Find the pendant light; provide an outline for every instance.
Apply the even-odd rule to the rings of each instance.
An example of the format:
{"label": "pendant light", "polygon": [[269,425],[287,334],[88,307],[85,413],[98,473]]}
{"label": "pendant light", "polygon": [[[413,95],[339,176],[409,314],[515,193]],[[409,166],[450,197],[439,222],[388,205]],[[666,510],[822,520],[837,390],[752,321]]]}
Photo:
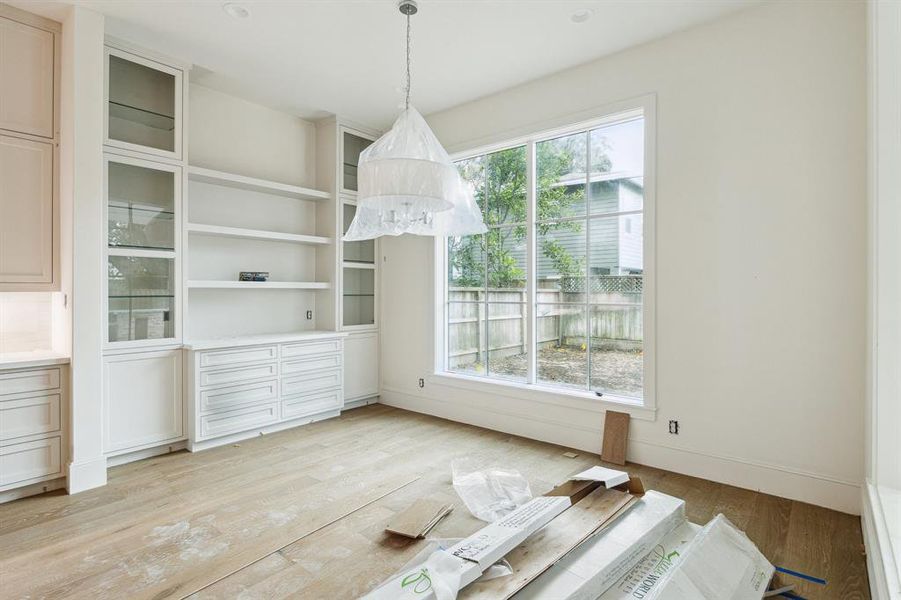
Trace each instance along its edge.
{"label": "pendant light", "polygon": [[410,17],[418,11],[415,0],[401,0],[397,6],[406,19],[406,72],[405,109],[398,117],[391,129],[362,152],[358,164],[358,199],[355,217],[343,239],[349,241],[373,239],[385,235],[400,235],[406,233],[434,236],[455,236],[483,233],[487,230],[480,211],[474,199],[472,187],[463,180],[450,158],[421,115],[410,103],[411,82],[410,57]]}

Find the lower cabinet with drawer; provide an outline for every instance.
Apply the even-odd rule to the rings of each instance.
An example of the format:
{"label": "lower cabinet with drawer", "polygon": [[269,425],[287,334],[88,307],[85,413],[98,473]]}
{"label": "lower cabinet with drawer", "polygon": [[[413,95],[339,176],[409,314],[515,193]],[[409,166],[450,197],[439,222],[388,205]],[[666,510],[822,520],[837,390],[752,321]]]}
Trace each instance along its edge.
{"label": "lower cabinet with drawer", "polygon": [[[0,492],[7,499],[42,491],[42,486],[31,486],[40,483],[45,486],[52,480],[59,480],[58,488],[62,485],[67,446],[66,438],[68,411],[67,372],[68,364],[52,364],[51,365],[22,368],[0,368]],[[32,491],[18,489],[26,486],[37,487]]]}
{"label": "lower cabinet with drawer", "polygon": [[185,343],[185,394],[190,400],[188,432],[189,448],[194,451],[339,415],[343,405],[343,354],[345,333],[316,332],[291,336],[256,336],[245,340],[233,339],[220,343]]}

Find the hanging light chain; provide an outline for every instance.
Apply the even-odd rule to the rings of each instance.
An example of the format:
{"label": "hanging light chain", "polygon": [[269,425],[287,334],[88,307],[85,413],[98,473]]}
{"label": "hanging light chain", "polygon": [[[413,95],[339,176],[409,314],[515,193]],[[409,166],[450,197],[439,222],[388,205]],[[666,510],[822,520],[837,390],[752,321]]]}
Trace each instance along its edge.
{"label": "hanging light chain", "polygon": [[406,15],[406,84],[405,105],[405,109],[409,109],[410,105],[411,85],[411,24],[410,15],[408,12]]}

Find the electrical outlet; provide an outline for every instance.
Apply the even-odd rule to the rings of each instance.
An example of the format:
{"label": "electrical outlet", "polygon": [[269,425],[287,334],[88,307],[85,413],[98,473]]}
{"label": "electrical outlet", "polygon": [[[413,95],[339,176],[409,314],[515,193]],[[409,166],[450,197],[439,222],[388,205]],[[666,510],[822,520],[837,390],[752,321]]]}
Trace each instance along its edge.
{"label": "electrical outlet", "polygon": [[679,431],[679,422],[676,420],[669,420],[669,433],[671,434],[678,435]]}
{"label": "electrical outlet", "polygon": [[424,388],[424,383],[425,383],[423,378],[421,378],[418,380],[418,384],[419,388]]}
{"label": "electrical outlet", "polygon": [[306,313],[306,319],[308,320],[312,320],[313,316],[313,311],[311,310],[307,310]]}

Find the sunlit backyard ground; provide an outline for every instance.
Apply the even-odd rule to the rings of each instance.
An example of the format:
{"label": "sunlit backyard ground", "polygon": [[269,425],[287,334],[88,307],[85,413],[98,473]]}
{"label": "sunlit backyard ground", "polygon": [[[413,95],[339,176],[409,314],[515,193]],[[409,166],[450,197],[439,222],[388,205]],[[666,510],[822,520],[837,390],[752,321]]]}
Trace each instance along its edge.
{"label": "sunlit backyard ground", "polygon": [[[643,355],[640,350],[593,349],[591,353],[591,389],[613,394],[640,397],[642,393],[642,379]],[[565,346],[561,347],[548,346],[538,350],[538,375],[540,381],[565,384],[584,389],[587,381],[588,361],[587,352],[579,348]],[[488,368],[491,374],[506,377],[525,380],[527,372],[527,354],[517,354],[511,356],[496,358],[489,355]],[[479,363],[460,364],[454,371],[459,371],[485,374],[485,366]]]}

